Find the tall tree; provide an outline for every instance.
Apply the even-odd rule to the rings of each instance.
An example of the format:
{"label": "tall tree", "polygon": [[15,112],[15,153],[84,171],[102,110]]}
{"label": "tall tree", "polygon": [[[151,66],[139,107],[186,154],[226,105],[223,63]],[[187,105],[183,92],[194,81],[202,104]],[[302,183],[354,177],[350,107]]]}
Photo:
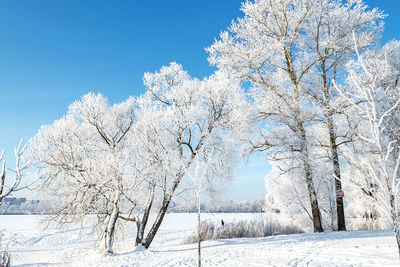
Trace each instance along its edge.
{"label": "tall tree", "polygon": [[[310,146],[319,146],[329,148],[327,157],[332,166],[332,179],[335,185],[335,191],[341,191],[340,159],[338,149],[339,145],[347,141],[345,133],[338,133],[335,124],[335,116],[342,110],[336,101],[337,95],[331,84],[333,78],[338,79],[343,70],[345,61],[354,54],[351,35],[354,31],[361,49],[372,43],[381,28],[380,20],[384,15],[378,10],[367,11],[366,5],[361,1],[323,0],[257,0],[253,2],[246,2],[241,6],[245,16],[232,24],[228,31],[222,33],[219,40],[208,49],[211,63],[231,71],[240,78],[251,81],[253,85],[252,93],[259,112],[259,118],[268,122],[264,125],[269,128],[269,134],[264,135],[264,140],[255,144],[255,149],[266,149],[274,155],[270,159],[286,160],[296,157],[300,160],[308,189],[315,231],[322,231],[322,227],[314,179],[317,174],[312,167],[313,158]],[[337,196],[336,201],[339,230],[345,230],[345,225],[342,196]],[[320,140],[314,136],[313,130],[317,124],[327,129],[327,138]],[[299,162],[295,164],[290,160],[291,164],[285,163],[285,172],[299,168]],[[282,140],[281,135],[297,142]],[[278,125],[281,129],[272,129]],[[282,155],[277,157],[277,151]]]}
{"label": "tall tree", "polygon": [[232,23],[229,29],[221,34],[220,39],[207,49],[210,54],[209,61],[220,68],[230,70],[235,76],[245,80],[249,80],[252,84],[251,92],[258,111],[258,118],[265,121],[268,130],[263,134],[263,138],[254,144],[254,149],[269,151],[272,160],[290,160],[291,164],[284,164],[289,168],[284,172],[293,171],[304,177],[304,182],[307,188],[311,210],[314,232],[323,232],[320,210],[313,175],[309,150],[309,142],[306,130],[307,126],[313,121],[315,114],[310,108],[305,89],[307,82],[306,76],[310,73],[310,69],[314,67],[316,60],[304,53],[304,37],[303,32],[307,27],[307,21],[314,12],[316,8],[311,1],[277,0],[246,2],[241,6],[245,16]]}
{"label": "tall tree", "polygon": [[[382,20],[384,17],[383,13],[377,9],[367,10],[367,7],[363,1],[323,0],[313,1],[316,8],[315,13],[310,17],[307,29],[303,34],[308,35],[305,39],[306,45],[306,53],[317,60],[315,67],[315,75],[314,79],[310,81],[311,85],[307,90],[315,102],[313,105],[321,111],[318,120],[328,131],[328,138],[318,139],[318,145],[328,148],[328,155],[331,160],[336,197],[337,221],[337,226],[338,230],[346,230],[343,202],[343,197],[337,193],[342,191],[340,160],[339,159],[339,149],[340,145],[350,142],[349,133],[340,129],[335,123],[339,120],[343,112],[343,102],[341,102],[337,92],[332,84],[332,81],[340,82],[345,76],[345,65],[349,58],[355,55],[354,40],[357,44],[359,50],[364,49],[374,43],[383,26]],[[345,120],[340,120],[341,124]]]}

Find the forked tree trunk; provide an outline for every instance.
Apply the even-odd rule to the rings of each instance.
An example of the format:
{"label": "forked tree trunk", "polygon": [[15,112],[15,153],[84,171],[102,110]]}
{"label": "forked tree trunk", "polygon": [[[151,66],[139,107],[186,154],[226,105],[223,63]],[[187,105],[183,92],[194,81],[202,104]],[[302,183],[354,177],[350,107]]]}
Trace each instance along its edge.
{"label": "forked tree trunk", "polygon": [[152,186],[151,191],[151,193],[148,204],[147,205],[143,215],[142,220],[138,221],[137,224],[137,234],[135,244],[135,246],[139,246],[137,245],[144,243],[144,233],[149,217],[153,202],[154,198],[154,192],[155,186]]}
{"label": "forked tree trunk", "polygon": [[167,211],[169,204],[170,201],[164,201],[159,211],[155,221],[152,226],[152,227],[146,237],[146,238],[143,243],[144,243],[144,247],[147,249],[150,245],[154,238],[160,226]]}
{"label": "forked tree trunk", "polygon": [[[143,246],[147,249],[149,247],[153,240],[163,220],[165,215],[167,212],[168,207],[171,201],[173,195],[180,182],[184,175],[185,174],[180,174],[175,180],[171,189],[168,193],[165,193],[162,203],[162,204],[159,210],[156,218],[153,224],[144,241],[145,242],[142,242]],[[193,158],[192,158],[189,164],[191,164]]]}
{"label": "forked tree trunk", "polygon": [[[147,249],[149,247],[153,240],[162,222],[167,211],[169,205],[171,201],[173,195],[175,191],[179,185],[185,173],[182,173],[177,175],[176,179],[175,179],[171,188],[168,192],[164,192],[164,196],[163,199],[162,204],[159,210],[156,218],[151,228],[146,237],[142,242],[143,246]],[[192,153],[192,155],[188,163],[187,164],[186,169],[189,169],[195,158],[196,154],[197,153]],[[208,135],[204,135],[200,140],[197,146],[196,151],[197,151],[201,148],[204,141],[207,136]],[[209,128],[208,131],[211,132],[212,128]]]}
{"label": "forked tree trunk", "polygon": [[[163,199],[162,204],[159,210],[156,218],[154,222],[145,239],[146,240],[142,240],[142,245],[147,249],[148,249],[154,238],[164,218],[170,203],[175,191],[176,190],[185,174],[186,173],[179,173],[176,178],[170,190],[164,192],[164,196]],[[189,169],[193,162],[197,153],[201,148],[207,137],[211,132],[213,128],[208,128],[208,133],[202,136],[196,147],[195,152],[191,156],[186,166],[186,169]]]}

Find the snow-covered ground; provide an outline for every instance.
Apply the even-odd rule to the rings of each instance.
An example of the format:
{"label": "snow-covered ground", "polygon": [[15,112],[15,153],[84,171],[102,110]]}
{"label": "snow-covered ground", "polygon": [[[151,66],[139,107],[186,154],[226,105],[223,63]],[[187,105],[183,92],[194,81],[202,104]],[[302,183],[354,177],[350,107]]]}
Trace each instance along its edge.
{"label": "snow-covered ground", "polygon": [[[157,237],[148,251],[134,251],[133,244],[135,235],[127,228],[125,242],[118,242],[114,255],[102,255],[97,249],[95,239],[81,232],[78,226],[62,230],[53,228],[43,229],[44,225],[40,223],[44,216],[17,215],[13,216],[5,215],[0,216],[0,229],[7,229],[4,233],[4,241],[8,242],[13,266],[125,266],[196,266],[196,245],[182,245],[183,236],[190,234],[196,227],[196,214],[168,214]],[[331,232],[319,234],[302,234],[286,236],[276,236],[264,238],[249,238],[209,241],[203,242],[202,258],[204,266],[400,266],[397,254],[396,243],[392,231],[350,231],[346,232]],[[226,222],[245,219],[260,218],[261,214],[205,214],[202,218],[218,221],[222,219]]]}

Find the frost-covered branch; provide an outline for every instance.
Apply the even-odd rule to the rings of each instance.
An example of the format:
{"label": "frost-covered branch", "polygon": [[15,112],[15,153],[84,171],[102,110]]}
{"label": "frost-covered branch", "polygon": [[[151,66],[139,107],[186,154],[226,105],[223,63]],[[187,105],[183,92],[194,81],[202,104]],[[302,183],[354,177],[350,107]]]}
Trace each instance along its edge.
{"label": "frost-covered branch", "polygon": [[[397,81],[400,71],[397,63],[400,58],[400,42],[392,41],[378,51],[370,51],[358,56],[357,60],[349,63],[349,87],[353,90],[349,92],[344,92],[336,86],[340,93],[344,96],[348,93],[353,96],[346,98],[358,112],[354,120],[359,120],[360,124],[356,133],[359,137],[362,144],[373,152],[360,155],[349,154],[348,158],[352,161],[354,165],[365,171],[370,178],[370,183],[376,184],[376,190],[372,191],[365,188],[363,181],[356,180],[355,184],[374,198],[382,211],[389,218],[392,223],[396,238],[400,255],[400,216],[399,212],[400,198],[400,178],[399,174],[400,156],[400,135],[398,119],[400,95]],[[392,56],[390,61],[387,55],[389,52]],[[356,106],[355,102],[362,103]]]}
{"label": "frost-covered branch", "polygon": [[14,177],[12,181],[10,177],[6,172],[6,160],[3,160],[4,154],[5,153],[4,149],[0,155],[1,172],[0,173],[0,205],[2,200],[14,192],[24,189],[28,188],[30,186],[21,186],[21,182],[24,176],[23,172],[30,166],[29,162],[27,162],[22,165],[21,164],[23,154],[26,148],[26,144],[22,146],[23,142],[23,139],[21,139],[20,143],[14,150],[14,154],[16,161],[15,170],[10,172],[14,173]]}

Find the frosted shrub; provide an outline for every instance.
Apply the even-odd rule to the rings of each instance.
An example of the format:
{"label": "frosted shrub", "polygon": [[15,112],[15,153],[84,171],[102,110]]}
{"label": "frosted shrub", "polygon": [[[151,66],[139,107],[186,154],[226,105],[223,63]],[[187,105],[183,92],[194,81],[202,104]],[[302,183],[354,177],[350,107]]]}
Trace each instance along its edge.
{"label": "frosted shrub", "polygon": [[348,229],[351,230],[386,230],[391,229],[390,221],[383,217],[380,217],[375,219],[355,218],[349,220],[349,225]]}
{"label": "frosted shrub", "polygon": [[[200,231],[201,241],[207,240],[226,239],[247,237],[249,238],[260,237],[264,237],[276,235],[283,235],[292,234],[303,233],[303,230],[297,226],[292,224],[283,224],[274,220],[269,219],[267,220],[262,220],[240,221],[235,222],[227,223],[223,226],[217,223],[209,221],[202,221]],[[184,238],[183,244],[189,244],[197,242],[197,233],[193,233],[189,236]]]}
{"label": "frosted shrub", "polygon": [[368,220],[364,220],[360,221],[354,221],[349,223],[349,225],[348,229],[351,230],[381,230],[382,228],[379,222],[375,220],[367,221]]}

